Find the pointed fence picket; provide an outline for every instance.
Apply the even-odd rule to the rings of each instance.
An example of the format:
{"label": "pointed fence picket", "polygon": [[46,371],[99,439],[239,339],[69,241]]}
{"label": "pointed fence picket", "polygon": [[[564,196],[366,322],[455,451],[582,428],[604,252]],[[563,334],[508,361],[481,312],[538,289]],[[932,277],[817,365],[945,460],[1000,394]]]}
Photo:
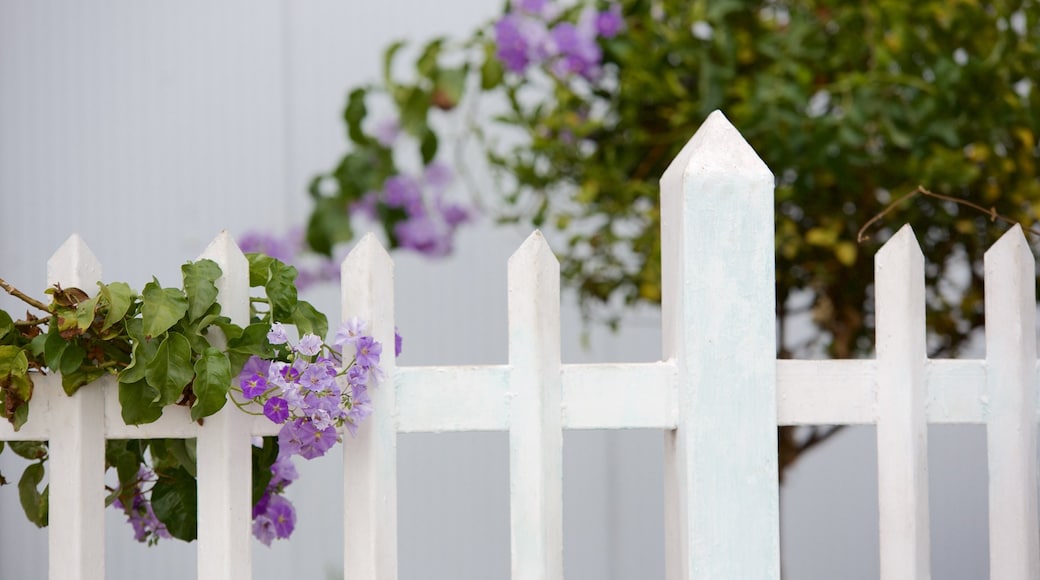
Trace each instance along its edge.
{"label": "pointed fence picket", "polygon": [[[970,423],[988,426],[991,578],[1029,580],[1040,577],[1037,493],[1038,380],[1034,259],[1020,228],[1013,228],[986,254],[986,360],[931,360],[925,353],[924,259],[909,227],[901,229],[876,256],[877,357],[872,360],[804,361],[775,359],[772,173],[721,113],[714,112],[662,177],[663,361],[648,363],[560,364],[559,267],[542,235],[534,233],[509,261],[509,363],[504,365],[396,368],[393,356],[383,356],[386,378],[372,391],[374,414],[344,446],[344,566],[346,579],[391,580],[397,579],[397,434],[401,432],[509,431],[512,577],[516,579],[562,579],[562,429],[656,428],[665,431],[666,574],[668,579],[779,578],[779,542],[776,425],[861,424],[877,426],[882,579],[929,579],[927,428],[929,423]],[[106,377],[66,398],[56,376],[39,377],[29,420],[18,433],[0,423],[0,440],[49,440],[51,457],[49,577],[53,580],[103,579],[103,455],[105,438],[198,438],[199,531],[199,580],[250,578],[249,437],[277,433],[266,417],[250,418],[228,407],[198,426],[183,408],[170,409],[154,424],[128,427],[121,421],[115,382]],[[342,317],[361,316],[388,352],[394,338],[393,263],[376,239],[367,235],[343,262]],[[222,267],[218,298],[225,312],[239,325],[248,318],[248,269],[242,254],[225,233],[203,253]],[[83,242],[73,235],[48,262],[48,282],[93,290],[102,267]]]}

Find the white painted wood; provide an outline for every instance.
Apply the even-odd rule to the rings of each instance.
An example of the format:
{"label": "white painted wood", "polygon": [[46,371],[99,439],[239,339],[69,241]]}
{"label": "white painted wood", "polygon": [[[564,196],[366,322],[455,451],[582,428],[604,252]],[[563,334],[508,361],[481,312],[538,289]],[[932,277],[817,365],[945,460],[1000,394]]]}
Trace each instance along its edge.
{"label": "white painted wood", "polygon": [[925,322],[924,259],[910,226],[905,226],[882,247],[875,257],[876,333],[878,396],[878,421],[877,425],[881,580],[927,580],[930,576],[930,553],[927,460],[927,442],[925,365],[926,359]]}
{"label": "white painted wood", "polygon": [[562,453],[559,265],[541,233],[535,231],[508,260],[508,286],[510,385],[509,397],[510,435],[510,500],[512,580],[563,580],[562,511]]}
{"label": "white painted wood", "polygon": [[508,412],[507,401],[509,386],[509,367],[505,365],[434,367],[399,367],[394,379],[397,392],[397,428],[399,432],[503,431],[508,429]]}
{"label": "white painted wood", "polygon": [[661,181],[664,357],[676,361],[678,372],[678,428],[666,434],[666,570],[669,580],[732,578],[779,579],[779,507],[777,474],[773,174],[721,112],[713,112],[668,168]]}
{"label": "white painted wood", "polygon": [[678,377],[674,362],[654,362],[648,363],[564,365],[562,370],[563,404],[563,427],[569,429],[622,429],[641,428],[674,429],[677,423],[677,407],[673,404]]}
{"label": "white painted wood", "polygon": [[[54,580],[104,580],[104,535],[98,532],[104,528],[104,400],[102,390],[87,384],[70,397],[64,396],[59,382],[41,385],[57,391],[50,399],[50,420],[55,428],[51,428],[49,454],[49,579]],[[74,233],[47,262],[48,285],[60,284],[64,288],[79,288],[91,295],[95,294],[101,277],[101,265],[86,244]]]}
{"label": "white painted wood", "polygon": [[988,403],[985,394],[985,360],[974,360],[935,359],[926,361],[926,370],[928,397],[926,404],[929,423],[950,423],[979,424],[985,422],[984,414]]}
{"label": "white painted wood", "polygon": [[777,360],[777,421],[782,425],[872,424],[876,422],[876,365],[874,360]]}
{"label": "white painted wood", "polygon": [[394,346],[394,308],[393,265],[389,256],[373,235],[368,234],[358,244],[342,263],[342,311],[343,321],[355,315],[367,321],[370,334],[384,346],[380,365],[389,377],[383,384],[370,390],[374,413],[361,426],[355,440],[344,429],[344,576],[345,580],[395,580],[397,576],[397,491],[396,404]]}
{"label": "white painted wood", "polygon": [[1016,225],[985,253],[985,288],[988,409],[987,440],[989,475],[989,522],[990,578],[1005,580],[1034,580],[1040,577],[1040,541],[1037,498],[1037,442],[1036,321],[1035,268],[1034,259],[1020,226]]}
{"label": "white painted wood", "polygon": [[[204,420],[198,431],[197,458],[198,492],[198,554],[197,567],[199,580],[248,580],[252,578],[251,539],[252,506],[251,501],[251,418],[230,404]],[[228,233],[224,230],[211,242],[199,259],[212,259],[224,272],[216,282],[221,312],[237,325],[246,326],[249,322],[249,272],[248,261]],[[226,341],[212,328],[209,333],[211,342],[219,348],[226,346]]]}

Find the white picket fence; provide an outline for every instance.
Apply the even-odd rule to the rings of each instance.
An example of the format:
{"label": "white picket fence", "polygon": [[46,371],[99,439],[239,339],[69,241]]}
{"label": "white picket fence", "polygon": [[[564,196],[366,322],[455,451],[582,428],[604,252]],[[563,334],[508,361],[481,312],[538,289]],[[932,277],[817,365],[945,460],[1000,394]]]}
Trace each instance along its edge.
{"label": "white picket fence", "polygon": [[[1034,259],[1018,226],[985,254],[986,360],[929,360],[926,355],[923,257],[910,229],[904,226],[876,255],[877,357],[873,360],[805,361],[775,359],[773,175],[722,113],[716,112],[702,126],[662,177],[663,361],[654,363],[561,365],[559,266],[542,236],[535,232],[509,260],[509,364],[488,366],[396,368],[392,357],[383,361],[393,383],[373,392],[375,412],[358,437],[344,444],[344,578],[392,580],[397,577],[396,440],[400,432],[509,431],[510,443],[511,550],[513,580],[562,580],[562,429],[656,428],[666,433],[666,567],[668,580],[779,579],[779,540],[776,425],[873,424],[877,426],[882,580],[930,578],[927,470],[927,424],[970,423],[988,426],[990,578],[1004,580],[1040,579],[1037,496],[1037,383]],[[52,580],[103,579],[103,454],[105,438],[198,437],[199,498],[198,579],[250,579],[249,436],[275,434],[274,425],[227,408],[200,427],[176,408],[154,424],[134,428],[121,422],[114,380],[104,379],[68,398],[53,376],[39,379],[29,421],[18,434],[0,424],[0,440],[50,440],[49,576]],[[342,314],[370,319],[376,339],[392,345],[394,327],[393,266],[377,240],[366,236],[343,263]],[[225,233],[204,252],[225,271],[218,283],[223,310],[239,325],[247,320],[248,274],[245,258]],[[101,277],[100,264],[75,235],[48,262],[48,282],[90,290]]]}

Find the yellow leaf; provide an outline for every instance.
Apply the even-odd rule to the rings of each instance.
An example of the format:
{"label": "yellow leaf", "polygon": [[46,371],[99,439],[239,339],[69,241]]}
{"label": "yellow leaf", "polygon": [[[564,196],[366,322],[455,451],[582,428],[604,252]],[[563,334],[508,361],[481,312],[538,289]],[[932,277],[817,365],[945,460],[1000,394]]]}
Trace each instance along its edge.
{"label": "yellow leaf", "polygon": [[850,266],[854,264],[857,258],[858,250],[855,244],[850,241],[842,241],[835,246],[834,253],[839,262],[846,266]]}
{"label": "yellow leaf", "polygon": [[821,227],[816,227],[809,230],[805,236],[806,242],[812,245],[827,247],[833,246],[837,240],[837,231]]}

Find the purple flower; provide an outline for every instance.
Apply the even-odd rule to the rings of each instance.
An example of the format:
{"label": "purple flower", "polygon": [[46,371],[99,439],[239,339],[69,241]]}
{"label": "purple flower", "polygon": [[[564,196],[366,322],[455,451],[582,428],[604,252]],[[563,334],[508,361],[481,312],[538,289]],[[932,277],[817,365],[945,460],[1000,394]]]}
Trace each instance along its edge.
{"label": "purple flower", "polygon": [[272,345],[283,344],[287,342],[288,338],[284,326],[280,323],[276,322],[272,324],[271,329],[267,335],[267,339]]}
{"label": "purple flower", "polygon": [[596,18],[596,28],[598,35],[604,38],[612,38],[618,34],[622,29],[624,25],[624,21],[621,12],[621,8],[619,4],[612,4],[608,10],[599,13]]}
{"label": "purple flower", "polygon": [[346,344],[354,344],[359,337],[363,335],[367,328],[367,323],[358,317],[353,316],[341,324],[334,337],[333,344],[339,348]]}
{"label": "purple flower", "polygon": [[426,184],[435,189],[443,189],[450,185],[453,180],[453,171],[447,164],[439,161],[435,161],[426,166],[423,177]]}
{"label": "purple flower", "polygon": [[289,455],[280,454],[270,468],[272,475],[272,485],[280,485],[295,481],[298,477],[298,473]]}
{"label": "purple flower", "polygon": [[441,230],[428,216],[412,217],[412,218],[395,224],[394,233],[400,246],[412,249],[431,257],[439,257],[447,255],[451,251],[452,247],[450,234]]}
{"label": "purple flower", "polygon": [[241,383],[241,388],[243,396],[248,399],[254,399],[267,391],[267,383],[265,378],[258,374],[254,374]]}
{"label": "purple flower", "polygon": [[371,401],[367,391],[355,392],[355,396],[351,403],[351,407],[346,416],[347,421],[346,426],[352,437],[356,437],[359,426],[372,412]]}
{"label": "purple flower", "polygon": [[306,356],[313,356],[320,352],[323,342],[317,335],[311,334],[307,334],[301,338],[295,349],[298,352]]}
{"label": "purple flower", "polygon": [[361,336],[356,343],[357,350],[356,359],[358,365],[364,369],[378,365],[382,348],[381,344],[373,339],[371,336]]}
{"label": "purple flower", "polygon": [[311,365],[303,372],[300,378],[300,386],[311,391],[325,391],[331,387],[335,387],[335,379],[336,371],[327,360],[323,362]]}
{"label": "purple flower", "polygon": [[591,78],[597,74],[602,55],[601,51],[594,37],[594,30],[587,26],[576,26],[569,22],[561,22],[554,27],[551,33],[558,55],[553,67],[554,72],[559,76],[566,76],[570,74],[578,74],[587,78]]}
{"label": "purple flower", "polygon": [[303,419],[296,419],[296,420],[285,423],[279,431],[278,437],[279,453],[286,455],[294,455],[299,454],[299,450],[302,444],[301,434],[299,428],[304,421]]}
{"label": "purple flower", "polygon": [[311,421],[301,420],[297,420],[296,435],[300,442],[296,454],[298,454],[306,459],[311,459],[322,456],[336,443],[337,439],[336,429],[330,426],[323,429],[318,429]]}
{"label": "purple flower", "polygon": [[296,518],[294,509],[291,503],[286,499],[279,495],[275,495],[270,498],[267,511],[265,515],[270,519],[276,537],[282,539],[288,538],[292,533],[294,529]]}
{"label": "purple flower", "polygon": [[520,17],[512,14],[507,14],[494,25],[495,37],[497,47],[496,54],[498,58],[509,71],[517,73],[522,73],[529,63],[528,54],[528,41],[520,32]]}
{"label": "purple flower", "polygon": [[461,205],[443,202],[438,204],[438,208],[444,221],[450,228],[454,228],[466,222],[470,221],[470,215],[468,209]]}
{"label": "purple flower", "polygon": [[282,238],[266,233],[251,231],[242,235],[238,240],[238,244],[243,253],[261,253],[287,263],[291,262],[300,251],[300,242],[291,236]]}
{"label": "purple flower", "polygon": [[252,531],[254,537],[266,546],[270,546],[271,542],[275,539],[275,534],[274,525],[271,519],[262,513],[261,515],[254,516]]}
{"label": "purple flower", "polygon": [[396,327],[395,328],[395,358],[400,356],[402,349],[403,340]]}
{"label": "purple flower", "polygon": [[417,182],[411,177],[400,175],[396,175],[387,179],[384,184],[384,199],[386,204],[391,207],[399,208],[403,208],[410,214],[415,212],[421,210],[422,202],[421,191]]}
{"label": "purple flower", "polygon": [[130,507],[126,505],[118,498],[113,502],[113,506],[124,511],[134,531],[135,541],[146,542],[150,545],[157,543],[159,539],[172,537],[165,526],[156,516],[152,508],[151,502],[145,497],[141,487],[143,483],[154,480],[154,474],[142,465],[139,469],[136,480],[131,488],[133,490]]}
{"label": "purple flower", "polygon": [[287,401],[280,397],[272,397],[264,404],[264,415],[273,422],[279,424],[285,422],[289,416],[289,411]]}
{"label": "purple flower", "polygon": [[366,370],[358,364],[354,364],[346,371],[346,376],[348,383],[351,387],[358,385],[365,385],[367,378]]}
{"label": "purple flower", "polygon": [[254,355],[248,359],[239,375],[241,377],[248,377],[254,374],[258,374],[266,377],[269,371],[271,362]]}

